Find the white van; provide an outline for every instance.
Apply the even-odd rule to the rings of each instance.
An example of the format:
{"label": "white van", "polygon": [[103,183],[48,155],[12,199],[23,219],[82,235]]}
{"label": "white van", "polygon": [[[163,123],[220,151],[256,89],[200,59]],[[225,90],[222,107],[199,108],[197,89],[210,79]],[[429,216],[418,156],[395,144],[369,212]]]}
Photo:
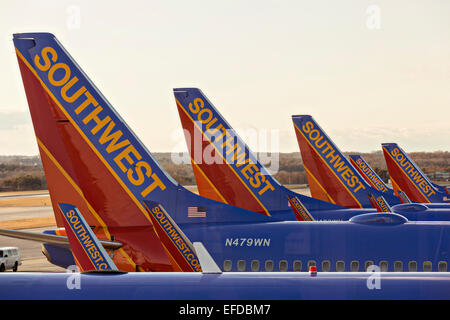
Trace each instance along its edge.
{"label": "white van", "polygon": [[5,270],[12,269],[15,273],[17,270],[19,265],[21,265],[21,259],[19,251],[20,250],[16,247],[0,247],[0,272],[4,272]]}

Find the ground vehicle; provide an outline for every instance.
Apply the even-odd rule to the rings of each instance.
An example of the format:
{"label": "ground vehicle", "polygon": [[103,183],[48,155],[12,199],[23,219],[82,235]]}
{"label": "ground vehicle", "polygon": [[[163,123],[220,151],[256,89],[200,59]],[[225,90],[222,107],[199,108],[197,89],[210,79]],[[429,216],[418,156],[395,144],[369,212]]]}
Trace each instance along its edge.
{"label": "ground vehicle", "polygon": [[15,273],[17,270],[19,265],[21,265],[21,259],[19,249],[16,247],[0,247],[0,272],[4,272],[5,270],[12,269]]}

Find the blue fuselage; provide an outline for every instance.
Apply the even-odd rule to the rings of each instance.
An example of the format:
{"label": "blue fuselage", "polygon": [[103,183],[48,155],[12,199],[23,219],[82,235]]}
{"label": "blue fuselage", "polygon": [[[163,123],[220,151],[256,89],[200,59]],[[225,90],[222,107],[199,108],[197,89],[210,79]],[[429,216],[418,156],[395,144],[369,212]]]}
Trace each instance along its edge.
{"label": "blue fuselage", "polygon": [[[380,223],[369,218],[372,217],[392,217],[404,219],[400,216],[392,214],[372,214],[361,216],[363,221],[309,222],[289,222],[231,223],[196,223],[179,225],[191,242],[199,241],[203,243],[220,268],[226,271],[307,271],[310,265],[316,265],[319,271],[365,271],[370,264],[380,267],[382,271],[446,271],[450,255],[450,222],[413,222],[395,221],[391,223]],[[74,263],[69,251],[59,246],[45,245],[52,258],[52,263],[65,267]]]}
{"label": "blue fuselage", "polygon": [[275,222],[273,223],[235,224],[208,226],[185,225],[180,227],[192,241],[201,241],[221,268],[227,271],[272,271],[305,271],[311,265],[316,265],[319,271],[364,271],[369,264],[378,265],[384,271],[442,271],[447,269],[450,253],[450,222],[410,222],[394,225],[376,225],[347,222]]}
{"label": "blue fuselage", "polygon": [[8,273],[0,274],[0,300],[23,299],[61,300],[72,299],[108,299],[133,300],[141,299],[152,300],[205,300],[209,299],[222,300],[286,300],[309,299],[358,299],[362,300],[373,299],[398,299],[402,300],[421,299],[450,299],[450,273],[444,273],[319,273],[313,277],[306,273],[230,273],[214,274],[192,273],[170,273],[133,273],[109,274],[87,273],[83,274],[69,273]]}

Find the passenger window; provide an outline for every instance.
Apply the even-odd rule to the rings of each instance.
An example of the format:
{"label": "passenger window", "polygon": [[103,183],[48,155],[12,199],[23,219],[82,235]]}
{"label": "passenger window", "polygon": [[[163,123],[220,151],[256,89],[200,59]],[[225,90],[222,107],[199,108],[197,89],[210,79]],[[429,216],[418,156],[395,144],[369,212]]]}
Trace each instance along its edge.
{"label": "passenger window", "polygon": [[302,262],[299,260],[295,260],[293,263],[293,271],[300,272],[302,268]]}
{"label": "passenger window", "polygon": [[279,271],[282,272],[286,272],[288,268],[288,262],[285,260],[281,260],[279,263]]}
{"label": "passenger window", "polygon": [[331,265],[329,260],[326,260],[322,261],[322,272],[330,272]]}
{"label": "passenger window", "polygon": [[265,271],[268,272],[272,272],[273,270],[274,264],[273,266],[273,261],[271,260],[267,260],[265,263]]}
{"label": "passenger window", "polygon": [[380,261],[380,272],[388,272],[388,262],[386,261]]}
{"label": "passenger window", "polygon": [[336,271],[339,272],[344,272],[345,270],[345,262],[343,261],[337,261],[336,264]]}
{"label": "passenger window", "polygon": [[403,270],[403,266],[402,261],[395,261],[394,264],[394,272],[402,272]]}
{"label": "passenger window", "polygon": [[230,260],[225,260],[223,266],[224,271],[228,272],[232,270],[232,261]]}
{"label": "passenger window", "polygon": [[237,267],[238,271],[242,272],[245,271],[246,267],[246,261],[244,260],[238,260]]}
{"label": "passenger window", "polygon": [[0,257],[3,257],[3,251],[0,251]]}
{"label": "passenger window", "polygon": [[353,272],[358,272],[359,270],[359,262],[357,261],[353,261],[351,262],[350,271]]}
{"label": "passenger window", "polygon": [[259,260],[252,260],[251,263],[251,271],[254,272],[258,272],[260,269],[260,264]]}
{"label": "passenger window", "polygon": [[415,261],[410,261],[408,265],[408,271],[411,272],[417,272],[417,262]]}
{"label": "passenger window", "polygon": [[430,261],[427,261],[423,262],[423,271],[426,272],[431,272],[432,270],[432,262]]}
{"label": "passenger window", "polygon": [[367,273],[368,268],[373,265],[374,265],[374,262],[372,261],[366,261],[365,264],[365,270]]}
{"label": "passenger window", "polygon": [[447,262],[443,261],[440,261],[438,265],[438,272],[447,272]]}
{"label": "passenger window", "polygon": [[316,261],[314,260],[309,260],[307,264],[308,271],[307,269],[308,272],[311,266],[316,266]]}

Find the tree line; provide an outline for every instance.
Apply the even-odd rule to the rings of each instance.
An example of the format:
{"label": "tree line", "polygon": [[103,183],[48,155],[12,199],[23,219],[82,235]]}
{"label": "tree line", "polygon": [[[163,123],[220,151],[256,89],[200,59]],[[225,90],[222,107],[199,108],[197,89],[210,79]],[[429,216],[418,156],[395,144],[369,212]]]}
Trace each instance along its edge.
{"label": "tree line", "polygon": [[[9,191],[38,190],[47,189],[47,185],[41,161],[39,156],[0,156],[0,191]],[[264,163],[267,168],[277,169],[271,172],[281,184],[307,184],[307,179],[299,151],[291,153],[286,153],[272,154],[270,158],[277,163]],[[414,152],[409,154],[413,161],[416,162],[423,172],[433,178],[436,172],[446,173],[450,172],[450,153],[443,151],[438,151],[434,152]],[[178,164],[173,161],[170,153],[154,153],[153,155],[163,168],[168,172],[170,176],[183,185],[196,185],[195,179],[191,164]],[[369,153],[360,153],[362,156],[384,181],[388,182],[389,176],[382,152],[377,151]],[[346,155],[356,152],[347,152]],[[443,182],[435,179],[436,182]]]}

